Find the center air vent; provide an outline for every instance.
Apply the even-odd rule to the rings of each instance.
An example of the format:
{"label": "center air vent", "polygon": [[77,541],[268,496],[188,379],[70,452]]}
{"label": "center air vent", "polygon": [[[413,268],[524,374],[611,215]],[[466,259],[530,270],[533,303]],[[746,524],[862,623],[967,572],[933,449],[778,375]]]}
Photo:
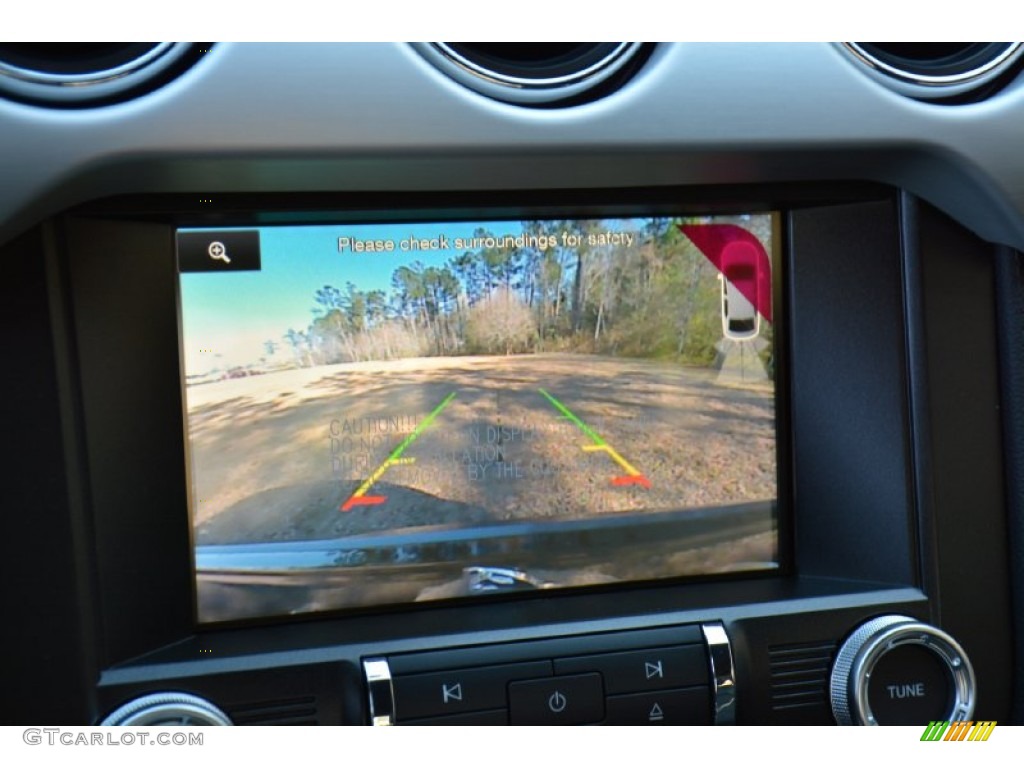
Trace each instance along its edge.
{"label": "center air vent", "polygon": [[92,106],[125,99],[161,85],[190,64],[208,48],[204,45],[181,43],[147,43],[113,42],[109,43],[0,43],[0,96],[34,104],[69,107]]}
{"label": "center air vent", "polygon": [[639,43],[567,43],[433,43],[416,45],[417,49],[430,61],[457,81],[483,94],[502,101],[535,106],[560,106],[598,97],[612,90],[634,72],[649,52],[646,45]]}
{"label": "center air vent", "polygon": [[877,77],[904,94],[922,99],[963,101],[983,97],[998,87],[1019,70],[1018,64],[1024,50],[1021,43],[975,42],[912,43],[908,42],[860,42],[844,44],[847,50]]}

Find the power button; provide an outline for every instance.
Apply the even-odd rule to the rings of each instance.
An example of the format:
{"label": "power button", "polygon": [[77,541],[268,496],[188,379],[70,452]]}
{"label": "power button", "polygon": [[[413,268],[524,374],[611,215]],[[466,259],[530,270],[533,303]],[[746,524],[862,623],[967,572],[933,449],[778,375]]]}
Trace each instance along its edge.
{"label": "power button", "polygon": [[584,674],[514,682],[509,685],[509,722],[514,725],[575,725],[601,722],[604,718],[604,692],[600,673]]}
{"label": "power button", "polygon": [[565,711],[568,704],[568,700],[564,694],[559,690],[556,690],[548,699],[548,709],[554,714],[559,714]]}

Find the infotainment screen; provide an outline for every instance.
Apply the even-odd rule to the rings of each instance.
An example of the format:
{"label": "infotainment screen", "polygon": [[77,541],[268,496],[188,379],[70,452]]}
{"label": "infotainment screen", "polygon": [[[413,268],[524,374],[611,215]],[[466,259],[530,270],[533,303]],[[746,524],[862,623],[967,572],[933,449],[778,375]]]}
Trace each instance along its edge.
{"label": "infotainment screen", "polygon": [[778,569],[778,552],[773,275],[777,215],[750,215],[549,220],[441,221],[178,230],[181,360],[198,621],[211,622],[505,594]]}

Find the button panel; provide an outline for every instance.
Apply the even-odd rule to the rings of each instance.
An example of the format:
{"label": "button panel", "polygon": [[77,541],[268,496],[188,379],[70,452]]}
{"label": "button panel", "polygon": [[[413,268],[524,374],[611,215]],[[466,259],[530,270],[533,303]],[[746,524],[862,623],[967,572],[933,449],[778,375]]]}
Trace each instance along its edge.
{"label": "button panel", "polygon": [[692,625],[566,637],[457,649],[446,649],[371,659],[374,670],[386,663],[392,698],[391,718],[382,718],[377,711],[387,697],[371,689],[370,702],[375,724],[459,725],[482,724],[558,724],[703,725],[722,720],[713,716],[720,674],[711,672],[707,645],[694,639],[705,638],[707,627],[721,628],[720,624],[697,626]]}

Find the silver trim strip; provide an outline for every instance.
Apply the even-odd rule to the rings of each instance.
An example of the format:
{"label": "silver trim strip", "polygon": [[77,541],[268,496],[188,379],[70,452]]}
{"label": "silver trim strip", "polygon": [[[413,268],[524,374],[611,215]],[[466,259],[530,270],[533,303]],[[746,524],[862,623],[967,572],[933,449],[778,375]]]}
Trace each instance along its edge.
{"label": "silver trim strip", "polygon": [[390,669],[387,659],[381,658],[372,658],[363,661],[364,676],[366,680],[370,722],[374,726],[391,726],[395,724],[394,694]]}
{"label": "silver trim strip", "polygon": [[736,690],[735,673],[730,641],[722,623],[714,622],[701,625],[707,648],[712,684],[713,706],[713,725],[734,725],[736,721]]}

